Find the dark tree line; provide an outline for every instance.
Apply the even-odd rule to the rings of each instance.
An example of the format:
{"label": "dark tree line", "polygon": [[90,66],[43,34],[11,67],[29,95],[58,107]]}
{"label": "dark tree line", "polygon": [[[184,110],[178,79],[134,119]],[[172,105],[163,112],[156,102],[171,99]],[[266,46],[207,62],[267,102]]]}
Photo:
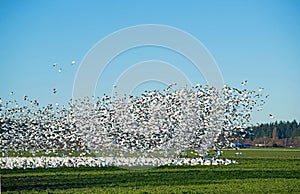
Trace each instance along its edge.
{"label": "dark tree line", "polygon": [[299,123],[295,120],[291,122],[287,121],[278,121],[271,123],[261,124],[257,126],[252,127],[253,131],[253,137],[251,138],[259,138],[264,137],[281,139],[288,138],[293,138],[299,136],[300,136],[300,123]]}

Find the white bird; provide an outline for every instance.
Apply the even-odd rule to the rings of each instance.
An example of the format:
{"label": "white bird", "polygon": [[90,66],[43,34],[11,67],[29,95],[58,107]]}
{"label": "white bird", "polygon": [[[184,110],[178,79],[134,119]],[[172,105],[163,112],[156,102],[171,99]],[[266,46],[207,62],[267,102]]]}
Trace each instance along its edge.
{"label": "white bird", "polygon": [[246,86],[247,82],[247,80],[243,81],[241,84],[242,86]]}
{"label": "white bird", "polygon": [[267,98],[271,95],[268,94],[267,93],[265,97]]}

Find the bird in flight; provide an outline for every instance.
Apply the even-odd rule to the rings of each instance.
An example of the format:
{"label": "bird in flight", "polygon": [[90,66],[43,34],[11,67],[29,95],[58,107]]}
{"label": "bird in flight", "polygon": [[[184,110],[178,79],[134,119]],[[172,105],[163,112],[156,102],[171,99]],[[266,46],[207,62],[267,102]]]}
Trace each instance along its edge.
{"label": "bird in flight", "polygon": [[243,81],[241,84],[242,86],[246,86],[247,82],[247,80]]}

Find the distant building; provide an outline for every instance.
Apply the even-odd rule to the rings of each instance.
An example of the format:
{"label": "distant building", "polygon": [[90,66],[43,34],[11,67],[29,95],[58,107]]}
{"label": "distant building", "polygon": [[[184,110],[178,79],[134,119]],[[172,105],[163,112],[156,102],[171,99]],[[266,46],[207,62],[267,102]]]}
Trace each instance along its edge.
{"label": "distant building", "polygon": [[231,145],[231,147],[236,148],[250,148],[253,146],[250,144],[246,144],[238,142],[232,142]]}
{"label": "distant building", "polygon": [[266,144],[265,144],[259,143],[261,144],[255,144],[255,147],[266,147]]}

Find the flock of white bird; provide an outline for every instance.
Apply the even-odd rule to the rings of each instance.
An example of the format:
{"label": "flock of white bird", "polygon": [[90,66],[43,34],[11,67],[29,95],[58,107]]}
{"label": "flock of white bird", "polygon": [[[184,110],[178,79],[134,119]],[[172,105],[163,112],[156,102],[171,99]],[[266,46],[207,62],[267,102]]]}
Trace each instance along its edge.
{"label": "flock of white bird", "polygon": [[76,102],[72,111],[76,122],[77,130],[76,134],[80,134],[82,140],[87,147],[102,156],[115,156],[120,157],[134,155],[141,157],[169,157],[173,158],[183,153],[187,150],[193,150],[199,155],[203,155],[213,146],[219,147],[220,137],[224,142],[229,142],[238,136],[244,137],[249,134],[250,124],[249,124],[251,112],[256,109],[259,111],[265,102],[261,93],[244,89],[240,90],[226,86],[220,91],[212,87],[197,85],[195,87],[188,89],[173,90],[171,85],[163,91],[145,91],[140,97],[126,96],[119,98],[105,95],[100,99],[88,98]]}
{"label": "flock of white bird", "polygon": [[[258,91],[233,88],[225,85],[221,91],[209,86],[202,86],[198,84],[192,88],[186,88],[175,90],[172,85],[161,91],[146,91],[139,97],[129,96],[112,96],[94,97],[72,100],[67,104],[62,106],[50,104],[44,107],[40,106],[37,100],[32,100],[24,96],[25,103],[19,104],[15,99],[4,103],[0,97],[0,133],[2,157],[0,157],[1,168],[24,168],[47,167],[70,166],[74,167],[83,166],[154,166],[172,164],[178,165],[215,164],[229,164],[235,161],[217,159],[220,154],[221,142],[229,142],[238,137],[244,137],[249,135],[251,125],[249,124],[251,112],[255,110],[260,111],[268,95],[262,95],[263,88],[259,88]],[[198,157],[193,159],[183,158],[188,150],[193,150]],[[217,150],[214,158],[210,159],[204,156],[214,146]],[[53,157],[35,157],[36,153],[42,153]],[[31,153],[33,157],[21,157],[25,153]],[[7,157],[12,151],[18,157]],[[241,84],[246,85],[247,81]],[[52,92],[56,94],[56,89]]]}
{"label": "flock of white bird", "polygon": [[227,160],[219,159],[208,159],[198,158],[178,158],[174,159],[168,158],[150,158],[122,157],[47,157],[44,156],[40,157],[0,157],[0,163],[1,169],[12,169],[16,168],[23,169],[31,168],[29,169],[42,168],[55,168],[64,166],[65,167],[104,167],[115,166],[130,169],[146,169],[163,165],[178,165],[176,166],[189,165],[193,166],[196,165],[222,165],[237,164],[237,162],[233,160],[225,159]]}

